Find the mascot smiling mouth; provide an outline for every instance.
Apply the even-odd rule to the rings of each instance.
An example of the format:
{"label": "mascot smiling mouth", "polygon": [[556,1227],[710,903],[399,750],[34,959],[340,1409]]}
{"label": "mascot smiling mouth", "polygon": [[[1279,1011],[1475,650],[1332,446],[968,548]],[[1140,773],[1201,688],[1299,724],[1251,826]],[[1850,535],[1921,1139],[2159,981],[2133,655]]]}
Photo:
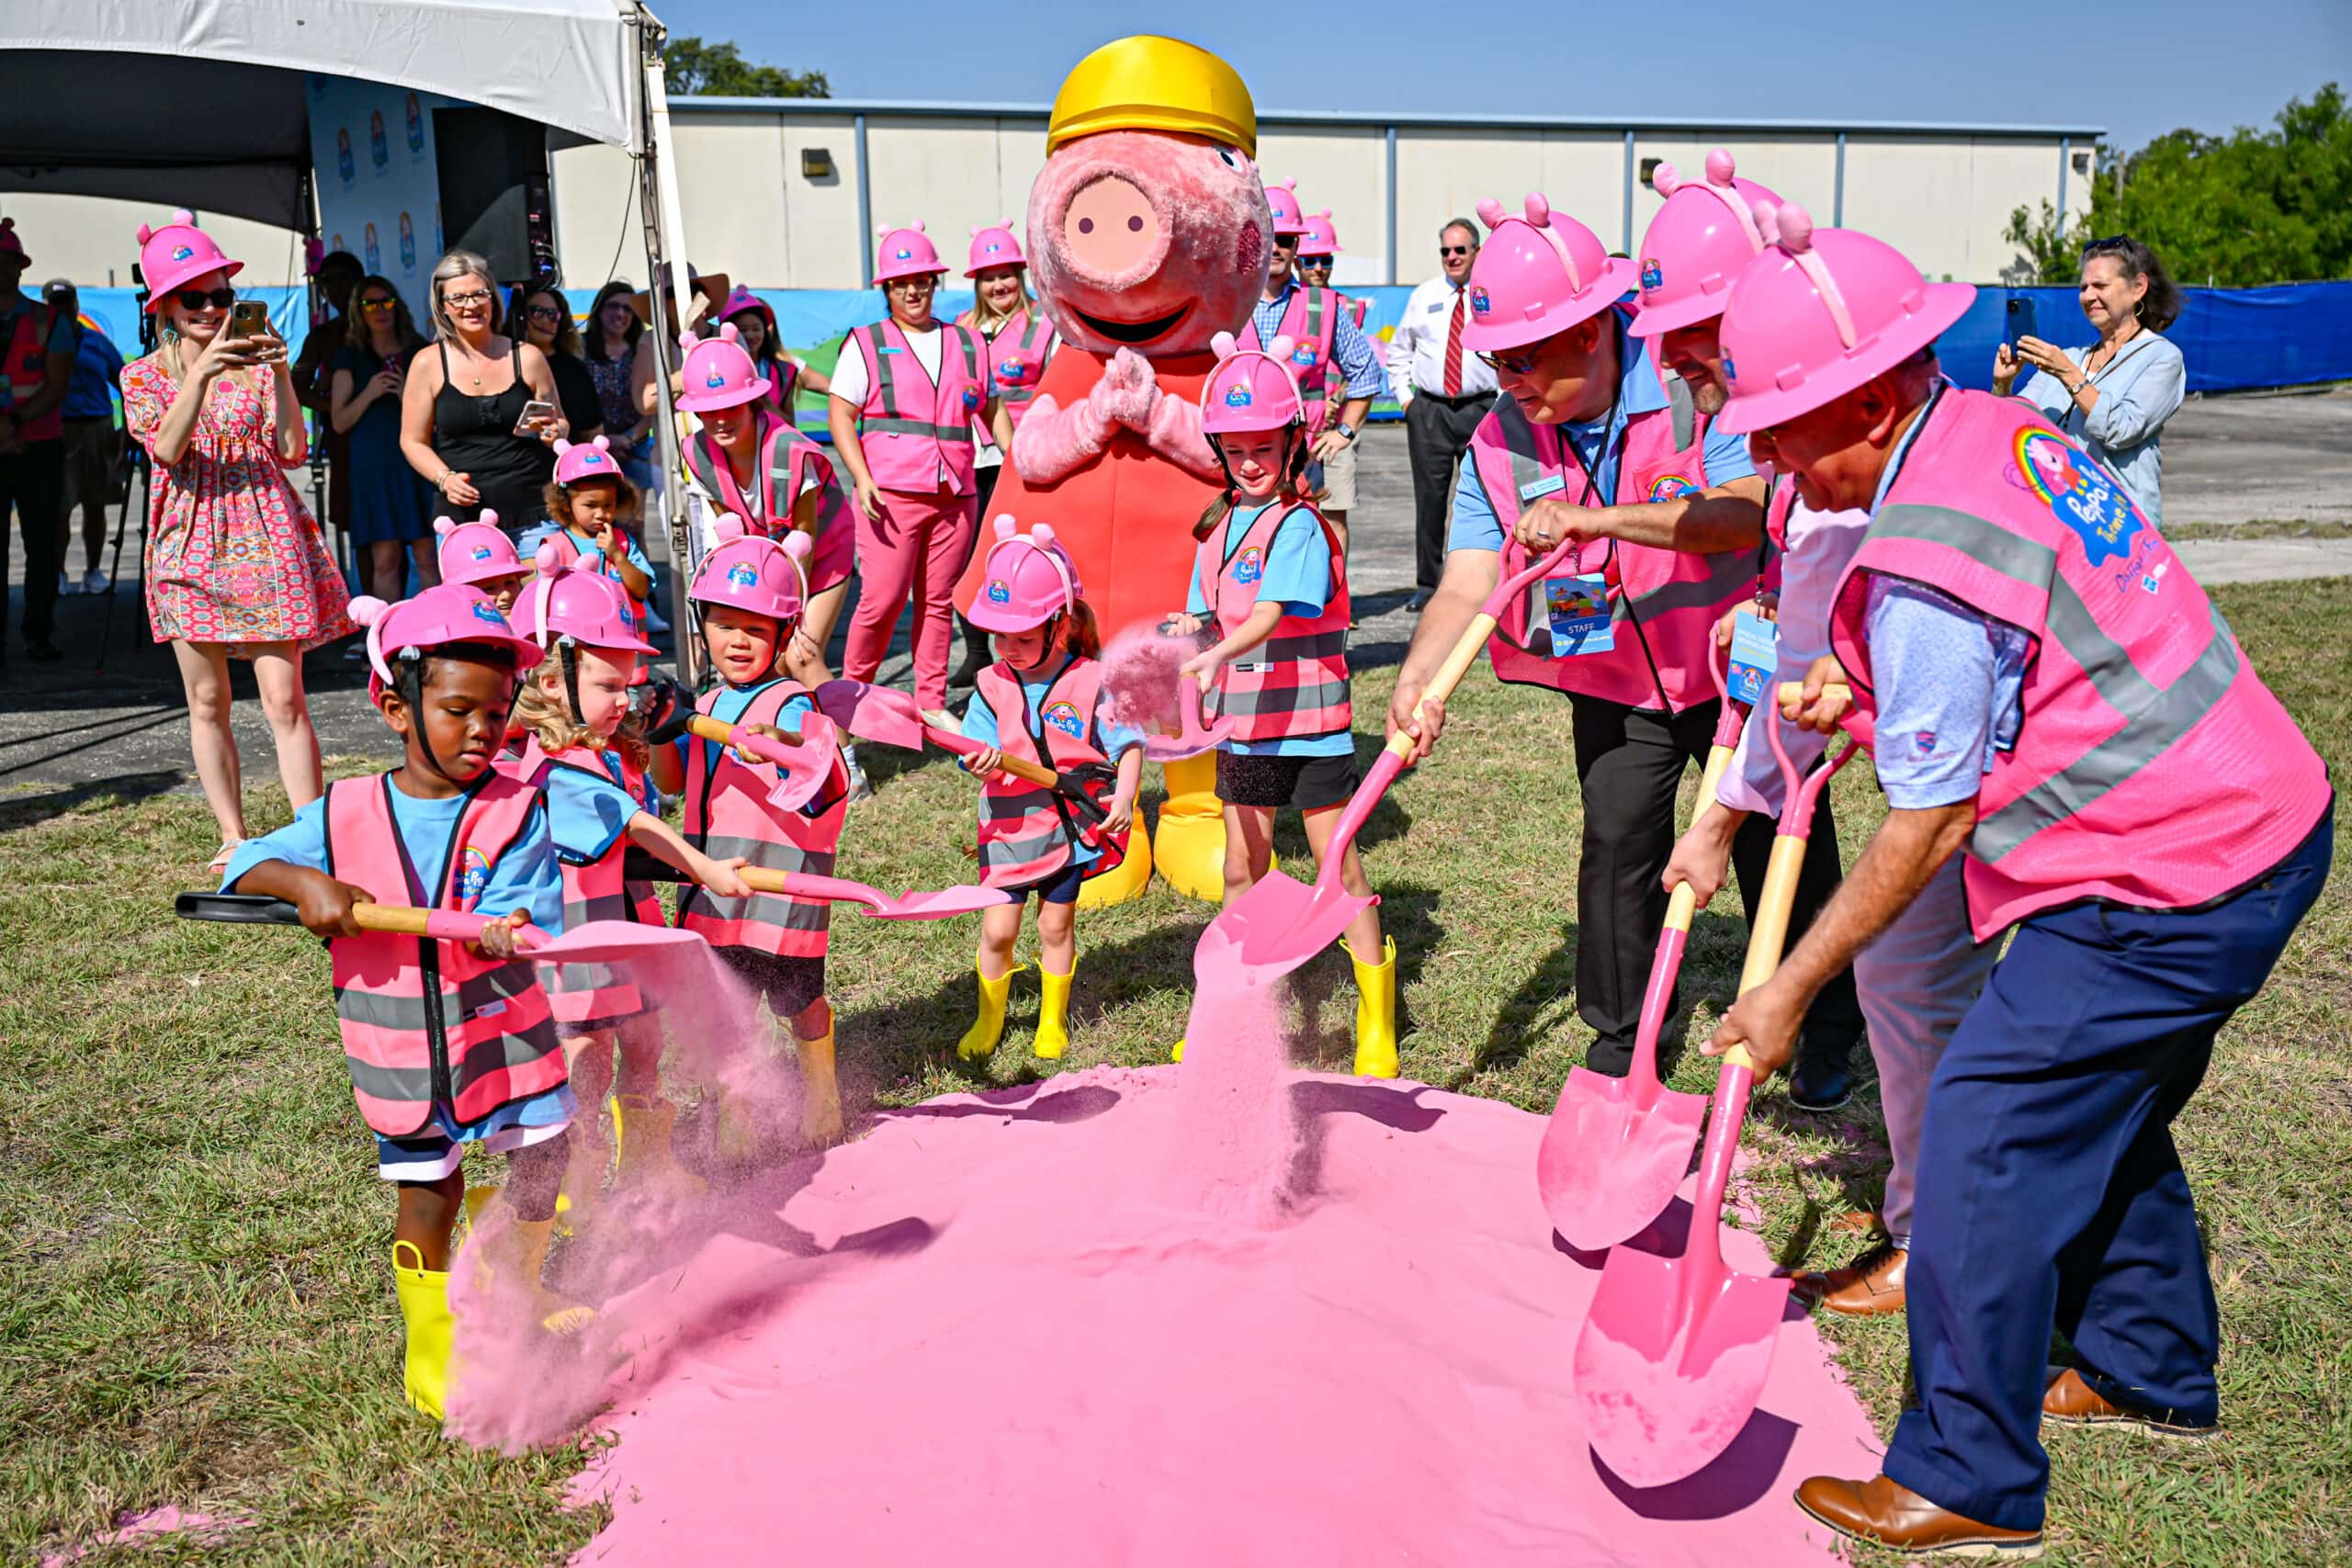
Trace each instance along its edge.
{"label": "mascot smiling mouth", "polygon": [[1192,306],[1188,303],[1167,314],[1139,322],[1129,323],[1113,321],[1072,309],[1072,313],[1089,329],[1110,340],[1129,344],[1139,344],[1161,337],[1173,330],[1189,312]]}

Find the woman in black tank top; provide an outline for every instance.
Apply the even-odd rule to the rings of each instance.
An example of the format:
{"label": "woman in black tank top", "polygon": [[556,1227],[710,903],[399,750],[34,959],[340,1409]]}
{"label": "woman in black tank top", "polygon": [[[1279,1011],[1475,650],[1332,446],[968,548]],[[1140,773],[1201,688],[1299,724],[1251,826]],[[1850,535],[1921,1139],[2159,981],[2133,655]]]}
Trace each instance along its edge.
{"label": "woman in black tank top", "polygon": [[[411,463],[439,491],[450,514],[466,521],[493,510],[503,531],[517,536],[544,519],[544,488],[551,477],[555,458],[550,446],[535,434],[514,433],[528,401],[556,402],[552,371],[537,349],[497,333],[497,297],[489,277],[488,264],[465,253],[453,253],[434,269],[434,316],[441,331],[426,375],[413,375],[404,391],[402,447]],[[492,391],[482,389],[503,357],[509,371],[507,386]],[[564,433],[559,411],[550,433]],[[449,349],[454,342],[461,352],[454,364]]]}

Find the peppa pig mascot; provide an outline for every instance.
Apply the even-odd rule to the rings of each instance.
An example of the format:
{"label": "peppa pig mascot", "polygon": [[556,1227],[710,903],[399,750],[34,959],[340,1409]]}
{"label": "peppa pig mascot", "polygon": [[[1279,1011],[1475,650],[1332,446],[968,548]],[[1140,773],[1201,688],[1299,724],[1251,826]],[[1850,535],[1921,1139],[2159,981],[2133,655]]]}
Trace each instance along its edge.
{"label": "peppa pig mascot", "polygon": [[[1175,39],[1140,35],[1109,42],[1080,62],[1057,92],[1048,129],[1046,164],[1033,187],[1025,225],[1032,281],[1062,341],[1018,430],[990,508],[1030,524],[1048,523],[1077,563],[1107,639],[1184,604],[1195,547],[1192,526],[1226,483],[1221,465],[1201,433],[1197,393],[1215,364],[1211,337],[1241,330],[1265,282],[1272,221],[1257,164],[1255,107],[1238,74],[1219,58]],[[1212,755],[1167,766],[1168,795],[1148,855],[1140,829],[1132,840],[1126,873],[1090,882],[1080,904],[1112,903],[1139,892],[1152,861],[1177,891],[1211,901],[1223,895],[1223,823]],[[967,603],[980,564],[978,551],[957,599]]]}

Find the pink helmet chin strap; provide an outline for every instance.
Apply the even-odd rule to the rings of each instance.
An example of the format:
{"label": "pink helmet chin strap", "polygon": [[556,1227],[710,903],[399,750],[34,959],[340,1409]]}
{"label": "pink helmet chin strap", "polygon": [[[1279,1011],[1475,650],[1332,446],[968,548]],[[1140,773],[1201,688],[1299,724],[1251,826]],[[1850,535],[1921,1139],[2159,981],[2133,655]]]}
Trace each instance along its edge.
{"label": "pink helmet chin strap", "polygon": [[1780,247],[1814,284],[1838,333],[1843,347],[1850,351],[1856,344],[1859,337],[1842,295],[1824,261],[1812,247],[1813,223],[1808,211],[1797,203],[1783,203],[1771,212]]}

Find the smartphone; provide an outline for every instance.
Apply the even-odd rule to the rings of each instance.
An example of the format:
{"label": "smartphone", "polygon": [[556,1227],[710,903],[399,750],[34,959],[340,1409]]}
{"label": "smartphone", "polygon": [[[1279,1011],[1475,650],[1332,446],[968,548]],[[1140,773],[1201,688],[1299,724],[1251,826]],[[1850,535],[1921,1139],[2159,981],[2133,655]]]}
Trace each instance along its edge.
{"label": "smartphone", "polygon": [[2030,297],[2011,293],[2007,299],[2004,342],[2014,352],[2020,338],[2028,336],[2039,336],[2035,301]]}
{"label": "smartphone", "polygon": [[228,334],[233,338],[250,338],[266,335],[269,326],[266,302],[260,299],[240,299],[232,304]]}
{"label": "smartphone", "polygon": [[526,402],[518,419],[514,433],[520,436],[536,434],[528,427],[536,421],[551,420],[556,417],[558,411],[554,403],[534,399]]}

